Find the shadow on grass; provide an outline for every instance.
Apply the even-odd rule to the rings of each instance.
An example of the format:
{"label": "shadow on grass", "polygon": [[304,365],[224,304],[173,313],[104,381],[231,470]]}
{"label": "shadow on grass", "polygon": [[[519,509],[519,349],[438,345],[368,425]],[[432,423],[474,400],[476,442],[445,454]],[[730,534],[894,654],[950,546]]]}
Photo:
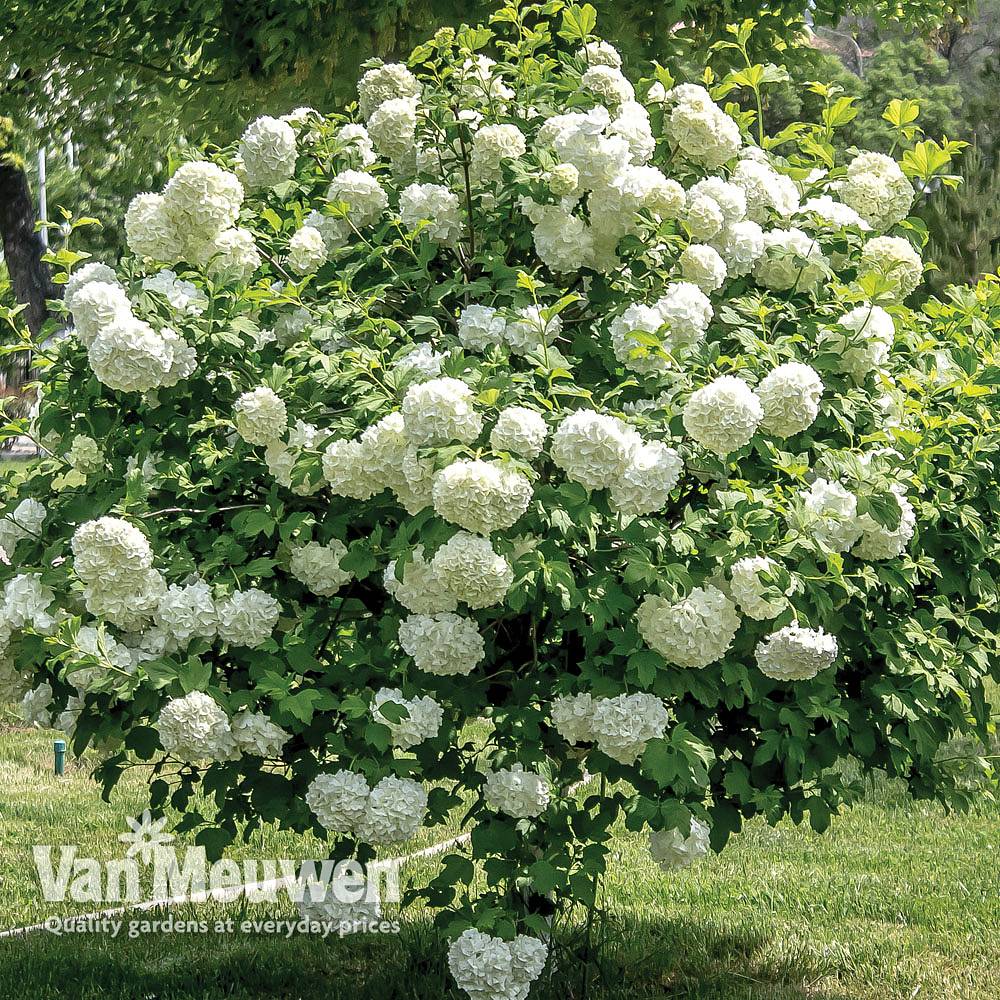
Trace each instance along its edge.
{"label": "shadow on grass", "polygon": [[[217,1000],[221,997],[261,1000],[468,1000],[453,984],[446,970],[445,943],[427,921],[407,923],[399,934],[355,935],[344,939],[215,933],[152,933],[129,939],[126,926],[117,938],[95,933],[57,937],[46,933],[0,942],[0,999],[7,1000]],[[696,920],[672,919],[656,923],[613,918],[605,922],[589,976],[589,1000],[855,1000],[846,993],[825,991],[816,984],[836,970],[818,967],[805,956],[774,962],[767,954],[767,935],[711,929]],[[583,995],[583,944],[579,933],[570,940],[557,940],[550,969],[532,991],[530,1000],[579,1000]],[[199,920],[196,909],[173,912],[177,920]],[[140,917],[162,921],[166,914],[149,912]]]}

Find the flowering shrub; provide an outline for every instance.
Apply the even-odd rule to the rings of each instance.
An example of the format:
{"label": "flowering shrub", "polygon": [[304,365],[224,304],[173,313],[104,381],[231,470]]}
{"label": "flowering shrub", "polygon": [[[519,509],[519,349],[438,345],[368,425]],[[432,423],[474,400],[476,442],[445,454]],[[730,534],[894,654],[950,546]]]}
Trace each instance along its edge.
{"label": "flowering shrub", "polygon": [[[723,100],[736,87],[758,93],[775,67],[734,71],[710,88],[673,81],[665,70],[631,83],[613,47],[593,38],[592,10],[570,6],[553,27],[554,5],[500,9],[488,28],[440,32],[404,65],[372,63],[359,83],[359,106],[326,117],[309,109],[252,123],[236,149],[180,166],[161,194],[139,194],[127,212],[129,254],[116,271],[60,250],[68,275],[66,305],[76,331],[40,357],[44,393],[35,431],[47,450],[3,520],[3,690],[23,696],[26,718],[67,727],[75,750],[98,747],[107,786],[133,764],[150,768],[152,806],[185,809],[198,785],[214,798],[218,815],[184,819],[214,852],[261,822],[327,834],[333,857],[361,857],[465,810],[486,888],[471,896],[472,863],[455,854],[417,895],[439,909],[453,978],[473,998],[524,998],[544,967],[551,907],[592,901],[614,821],[650,831],[652,857],[670,868],[722,847],[747,816],[808,818],[817,830],[860,790],[836,764],[847,757],[906,778],[920,794],[951,795],[948,768],[934,756],[955,731],[986,731],[982,683],[995,649],[996,551],[984,506],[996,515],[996,437],[985,400],[997,378],[982,356],[984,292],[964,292],[915,314],[906,303],[921,277],[921,227],[907,219],[913,185],[943,171],[949,149],[929,142],[902,162],[863,152],[838,163],[830,135],[849,115],[831,91],[823,121],[767,137],[762,121]],[[576,792],[587,774],[601,775],[601,795]],[[745,55],[749,24],[724,43]],[[475,740],[467,723],[481,718],[489,737]]]}

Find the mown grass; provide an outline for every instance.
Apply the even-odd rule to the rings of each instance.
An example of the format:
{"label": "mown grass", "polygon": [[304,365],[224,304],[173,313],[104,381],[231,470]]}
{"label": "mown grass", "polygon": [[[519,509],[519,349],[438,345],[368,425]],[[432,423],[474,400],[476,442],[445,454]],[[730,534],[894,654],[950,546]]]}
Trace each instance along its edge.
{"label": "mown grass", "polygon": [[[1000,811],[988,801],[966,815],[949,814],[936,805],[911,802],[891,785],[875,787],[866,802],[838,818],[825,836],[785,823],[774,829],[752,822],[724,854],[669,876],[652,865],[641,838],[620,830],[603,894],[598,967],[590,974],[593,1000],[650,1000],[661,997],[715,1000],[1000,1000]],[[322,940],[302,934],[287,938],[258,933],[144,933],[134,939],[97,934],[53,936],[45,932],[0,942],[0,998],[204,1000],[227,997],[293,1000],[424,1000],[459,997],[445,975],[444,950],[424,910],[407,914],[399,933]],[[51,776],[51,735],[7,728],[0,735],[0,927],[32,923],[59,910],[41,901],[30,857],[31,843],[76,843],[96,857],[119,857],[124,818],[141,810],[144,794],[139,775],[128,776],[107,805],[79,765],[61,780]],[[541,1000],[567,1000],[581,996],[580,928],[558,926],[553,974],[531,994]],[[213,920],[295,916],[293,905],[240,903],[187,906],[133,915],[135,919]],[[270,831],[235,849],[235,857],[322,857],[314,839]],[[435,857],[410,864],[403,876],[425,877],[440,861]]]}

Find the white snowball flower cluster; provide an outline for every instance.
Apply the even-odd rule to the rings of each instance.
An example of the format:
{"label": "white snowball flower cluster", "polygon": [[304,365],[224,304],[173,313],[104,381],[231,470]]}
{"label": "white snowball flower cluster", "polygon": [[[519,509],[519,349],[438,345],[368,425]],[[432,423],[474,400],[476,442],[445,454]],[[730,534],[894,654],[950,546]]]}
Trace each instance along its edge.
{"label": "white snowball flower cluster", "polygon": [[755,157],[743,156],[734,167],[730,180],[744,191],[746,206],[745,218],[762,226],[770,220],[772,212],[784,220],[790,217],[799,209],[799,195],[794,181],[788,176],[778,173],[770,163]]}
{"label": "white snowball flower cluster", "polygon": [[704,293],[710,293],[721,288],[727,278],[727,265],[717,250],[711,246],[704,244],[689,244],[680,255],[678,262],[683,278],[698,286]]}
{"label": "white snowball flower cluster", "polygon": [[526,1000],[532,983],[538,978],[544,968],[547,956],[547,946],[541,941],[526,935],[517,935],[511,943],[471,928],[464,931],[450,946],[448,952],[449,970],[458,986],[473,1000]]}
{"label": "white snowball flower cluster", "polygon": [[435,475],[433,490],[434,510],[444,519],[469,531],[487,535],[494,531],[513,526],[527,510],[533,494],[532,486],[526,477],[514,469],[498,463],[479,460],[459,460],[447,466]]}
{"label": "white snowball flower cluster", "polygon": [[764,232],[756,222],[744,220],[724,230],[714,241],[714,245],[725,263],[729,277],[740,277],[750,273],[765,252]]}
{"label": "white snowball flower cluster", "polygon": [[824,194],[810,198],[803,202],[796,213],[796,219],[800,227],[807,230],[816,229],[816,220],[823,226],[834,228],[854,227],[862,231],[867,231],[871,229],[870,225],[853,209],[836,200],[832,196]]}
{"label": "white snowball flower cluster", "polygon": [[162,577],[152,568],[152,552],[144,534],[127,521],[112,517],[102,517],[79,526],[73,536],[71,546],[74,558],[74,572],[84,584],[84,596],[89,610],[126,626],[153,612],[165,587]]}
{"label": "white snowball flower cluster", "polygon": [[458,196],[442,185],[414,183],[405,188],[400,195],[399,213],[401,222],[412,230],[421,225],[420,233],[433,240],[445,244],[452,244],[461,232],[463,223]]}
{"label": "white snowball flower cluster", "polygon": [[201,253],[200,260],[204,265],[209,276],[220,282],[244,283],[249,281],[262,264],[262,257],[253,234],[245,228],[235,227],[221,232],[206,244]]}
{"label": "white snowball flower cluster", "polygon": [[327,244],[322,234],[319,230],[308,225],[304,225],[293,234],[290,240],[288,254],[286,260],[290,269],[300,275],[312,274],[320,268],[326,262],[328,253]]}
{"label": "white snowball flower cluster", "polygon": [[853,308],[839,318],[834,329],[822,333],[821,342],[837,356],[840,368],[858,382],[862,382],[869,373],[885,364],[895,339],[895,328],[891,315],[879,306],[863,304]]}
{"label": "white snowball flower cluster", "polygon": [[581,78],[581,88],[591,93],[601,102],[609,106],[614,106],[633,101],[635,96],[634,88],[628,79],[615,67],[603,64],[593,65],[584,72]]}
{"label": "white snowball flower cluster", "polygon": [[340,562],[348,553],[347,547],[336,538],[325,544],[315,541],[293,547],[290,558],[290,570],[293,576],[311,591],[320,596],[332,596],[353,578],[350,572],[341,568]]}
{"label": "white snowball flower cluster", "polygon": [[63,302],[72,313],[77,293],[89,284],[98,283],[116,286],[120,284],[114,268],[101,262],[93,261],[82,265],[71,273],[63,288]]}
{"label": "white snowball flower cluster", "polygon": [[498,346],[504,343],[507,320],[503,313],[495,308],[478,304],[472,304],[462,309],[458,318],[457,334],[462,346],[469,351],[481,352],[492,346]]}
{"label": "white snowball flower cluster", "polygon": [[388,207],[388,196],[379,181],[371,174],[354,170],[346,170],[337,174],[330,183],[327,193],[327,200],[332,203],[343,203],[347,205],[346,217],[354,227],[359,229],[375,224],[382,216]]}
{"label": "white snowball flower cluster", "polygon": [[340,127],[335,133],[335,141],[346,148],[344,154],[353,167],[365,167],[373,165],[377,159],[369,133],[364,126],[356,123],[349,123]]}
{"label": "white snowball flower cluster", "polygon": [[252,587],[245,590],[233,592],[230,596],[217,603],[218,625],[218,635],[224,641],[232,645],[246,646],[253,648],[259,646],[270,638],[280,615],[280,604],[273,597],[257,588]]}
{"label": "white snowball flower cluster", "polygon": [[622,514],[639,516],[659,511],[666,505],[671,491],[676,485],[683,470],[683,462],[676,450],[657,441],[643,443],[633,452],[621,476],[610,488],[609,497],[612,506]]}
{"label": "white snowball flower cluster", "polygon": [[162,209],[179,242],[180,251],[196,250],[219,234],[235,225],[244,197],[243,187],[236,176],[212,163],[198,161],[182,164],[168,182],[163,193]]}
{"label": "white snowball flower cluster", "polygon": [[387,592],[411,612],[420,615],[433,615],[456,611],[458,600],[438,575],[432,561],[425,560],[422,546],[418,546],[411,552],[411,558],[403,564],[402,579],[397,579],[397,560],[390,561],[384,573],[383,584]]}
{"label": "white snowball flower cluster", "polygon": [[195,638],[210,640],[215,637],[218,627],[218,615],[211,587],[203,581],[198,581],[182,586],[170,585],[159,599],[155,615],[156,623],[182,648]]}
{"label": "white snowball flower cluster", "polygon": [[421,785],[411,779],[390,775],[381,779],[369,795],[365,810],[354,831],[358,838],[372,844],[395,844],[411,839],[422,824],[427,808],[427,793]]}
{"label": "white snowball flower cluster", "polygon": [[593,238],[590,230],[582,219],[560,206],[541,205],[526,202],[523,209],[534,224],[533,236],[535,251],[550,270],[557,274],[572,274],[593,260]]}
{"label": "white snowball flower cluster", "polygon": [[175,260],[179,252],[179,238],[172,223],[165,213],[163,195],[147,192],[136,195],[129,204],[124,221],[126,239],[129,249],[139,257],[163,261]]}
{"label": "white snowball flower cluster", "polygon": [[773,574],[778,568],[777,562],[767,557],[746,557],[735,562],[731,568],[731,581],[730,592],[742,613],[756,620],[766,620],[775,618],[786,607],[786,601],[782,595],[767,597],[768,587],[760,578],[761,573]]}
{"label": "white snowball flower cluster", "polygon": [[869,240],[864,246],[858,268],[858,279],[862,278],[869,274],[875,274],[887,280],[890,286],[890,291],[901,302],[919,286],[923,275],[923,265],[920,257],[909,241],[901,237],[880,236]]}
{"label": "white snowball flower cluster", "polygon": [[819,543],[836,552],[844,552],[851,548],[861,535],[862,529],[858,522],[856,496],[838,483],[821,477],[816,479],[805,492],[802,499],[805,518],[805,527]]}
{"label": "white snowball flower cluster", "polygon": [[540,306],[529,306],[519,309],[507,323],[504,330],[504,340],[512,352],[519,355],[525,355],[552,343],[562,331],[562,322],[557,314],[546,318]]}
{"label": "white snowball flower cluster", "polygon": [[89,348],[94,341],[103,330],[121,320],[132,315],[131,303],[124,289],[116,282],[109,282],[94,280],[86,283],[76,291],[67,305],[70,305],[77,337],[84,346]]}
{"label": "white snowball flower cluster", "polygon": [[155,293],[164,297],[174,313],[193,316],[201,315],[208,306],[208,296],[191,282],[180,279],[174,271],[164,268],[154,275],[143,278],[142,285],[143,291]]}
{"label": "white snowball flower cluster", "polygon": [[299,495],[307,496],[317,491],[323,483],[319,478],[313,479],[311,475],[304,477],[301,481],[293,482],[293,472],[297,461],[305,449],[314,449],[320,436],[318,427],[298,419],[288,433],[287,442],[280,439],[272,440],[265,448],[264,459],[270,473],[278,483]]}
{"label": "white snowball flower cluster", "polygon": [[722,658],[733,643],[740,621],[734,603],[718,588],[707,585],[695,588],[685,597],[673,603],[657,595],[646,595],[636,613],[636,620],[640,634],[647,644],[673,665],[688,668],[702,668]]}
{"label": "white snowball flower cluster", "polygon": [[592,490],[607,488],[618,482],[642,442],[639,434],[617,417],[598,413],[592,410],[579,410],[566,416],[553,435],[550,452],[553,462],[563,470],[569,478]]}
{"label": "white snowball flower cluster", "polygon": [[241,395],[233,405],[233,421],[238,435],[251,445],[267,445],[280,439],[287,430],[287,410],[285,404],[277,394],[268,387],[260,386]]}
{"label": "white snowball flower cluster", "polygon": [[483,789],[483,795],[485,803],[489,809],[506,814],[514,818],[536,818],[547,808],[551,794],[549,782],[542,776],[532,771],[526,771],[522,764],[514,764],[512,767],[490,772]]}
{"label": "white snowball flower cluster", "polygon": [[19,714],[22,719],[29,727],[47,729],[52,727],[52,714],[53,690],[47,682],[41,684],[25,693],[19,705]]}
{"label": "white snowball flower cluster", "polygon": [[698,444],[720,457],[724,457],[748,444],[761,424],[764,414],[760,400],[742,379],[727,375],[718,377],[692,394],[683,411],[683,422],[685,430]]}
{"label": "white snowball flower cluster", "polygon": [[697,239],[708,239],[744,220],[747,213],[747,198],[744,189],[736,183],[728,182],[718,177],[709,177],[695,183],[687,193],[685,219],[692,236]]}
{"label": "white snowball flower cluster", "polygon": [[589,693],[580,693],[575,695],[561,695],[554,699],[550,708],[550,714],[554,728],[570,745],[592,741],[592,720],[595,701]]}
{"label": "white snowball flower cluster", "polygon": [[390,369],[400,377],[419,378],[425,381],[439,376],[447,356],[443,353],[435,352],[429,343],[422,343],[417,346],[392,362]]}
{"label": "white snowball flower cluster", "polygon": [[490,434],[490,445],[494,451],[510,453],[531,461],[540,455],[546,439],[548,430],[544,419],[541,414],[534,410],[523,406],[509,406],[500,412],[495,425]]}
{"label": "white snowball flower cluster", "polygon": [[666,93],[666,100],[671,106],[665,125],[665,134],[687,159],[707,169],[715,169],[733,158],[738,152],[742,143],[739,127],[733,119],[722,111],[703,87],[683,83]]}
{"label": "white snowball flower cluster", "polygon": [[856,156],[848,166],[845,179],[838,185],[840,198],[874,229],[883,232],[904,219],[912,206],[915,191],[898,164],[892,157],[873,151],[863,151]]}
{"label": "white snowball flower cluster", "polygon": [[97,442],[92,438],[86,435],[77,435],[73,439],[69,450],[66,454],[66,459],[74,470],[84,475],[92,474],[103,469],[105,465],[104,454]]}
{"label": "white snowball flower cluster", "polygon": [[500,604],[513,582],[513,569],[505,557],[496,553],[488,539],[461,530],[436,551],[431,562],[431,570],[447,591],[474,610]]}
{"label": "white snowball flower cluster", "polygon": [[291,738],[291,734],[272,722],[265,713],[245,711],[233,717],[231,724],[233,736],[239,749],[244,753],[267,759],[280,758],[285,745]]}
{"label": "white snowball flower cluster", "polygon": [[156,726],[161,744],[166,752],[184,762],[207,761],[224,761],[237,759],[240,755],[228,716],[221,706],[205,692],[194,691],[182,697],[170,700],[161,708]]}
{"label": "white snowball flower cluster", "polygon": [[756,662],[762,673],[775,680],[808,680],[832,664],[838,653],[838,645],[836,639],[821,628],[816,630],[800,627],[797,622],[778,630],[759,642],[755,651]]}
{"label": "white snowball flower cluster", "polygon": [[594,700],[590,723],[590,737],[604,754],[623,764],[632,764],[643,753],[648,741],[662,737],[670,718],[668,711],[662,700],[646,691],[638,693]]}
{"label": "white snowball flower cluster", "polygon": [[809,291],[821,282],[828,272],[829,262],[815,239],[799,229],[793,227],[787,230],[777,229],[765,232],[763,237],[765,252],[755,265],[754,274],[758,282],[775,291]]}
{"label": "white snowball flower cluster", "polygon": [[851,552],[858,557],[867,560],[883,560],[897,558],[905,551],[915,531],[916,519],[914,508],[907,498],[903,487],[896,484],[893,488],[893,495],[899,506],[901,519],[895,529],[890,529],[880,524],[869,514],[863,514],[858,519],[858,525],[862,530],[862,534]]}
{"label": "white snowball flower cluster", "polygon": [[591,66],[604,65],[620,69],[622,64],[622,59],[620,54],[614,46],[603,40],[598,40],[587,43],[577,51],[577,57]]}
{"label": "white snowball flower cluster", "polygon": [[288,122],[268,116],[264,116],[249,124],[239,143],[238,153],[247,185],[252,188],[271,188],[291,178],[294,174],[297,156],[295,131]]}
{"label": "white snowball flower cluster", "polygon": [[648,841],[651,858],[665,871],[678,870],[688,867],[698,859],[707,855],[710,850],[710,831],[707,825],[692,817],[688,835],[684,836],[678,829],[651,831]]}
{"label": "white snowball flower cluster", "polygon": [[472,443],[482,431],[482,417],[473,409],[473,392],[462,380],[445,377],[410,386],[404,397],[401,406],[406,436],[415,445],[442,446],[453,442]]}
{"label": "white snowball flower cluster", "polygon": [[4,587],[0,607],[0,636],[4,640],[0,645],[5,645],[12,631],[29,627],[36,632],[45,634],[51,631],[56,619],[48,610],[55,599],[55,594],[50,587],[43,584],[40,575],[36,573],[21,573],[9,580]]}
{"label": "white snowball flower cluster", "polygon": [[518,159],[525,154],[527,147],[524,135],[516,125],[511,124],[485,125],[474,133],[470,161],[470,169],[474,177],[485,182],[499,180],[502,175],[502,167],[504,163]]}
{"label": "white snowball flower cluster", "polygon": [[421,92],[420,84],[405,65],[398,63],[387,63],[367,71],[358,83],[359,105],[362,116],[367,120],[371,118],[374,111],[387,100],[401,98],[411,98],[419,96]]}
{"label": "white snowball flower cluster", "polygon": [[[429,739],[434,738],[439,732],[443,718],[443,709],[433,698],[426,696],[407,700],[400,689],[381,688],[375,695],[372,705],[372,716],[375,721],[389,727],[393,744],[402,749],[410,749]],[[394,715],[390,717],[380,709],[387,703],[404,708],[407,716],[397,721]]]}
{"label": "white snowball flower cluster", "polygon": [[310,784],[305,795],[306,803],[326,830],[331,834],[350,833],[361,820],[364,815],[371,789],[363,775],[347,770],[340,770],[335,772],[318,774]]}
{"label": "white snowball flower cluster", "polygon": [[485,658],[485,643],[475,621],[450,612],[443,612],[434,614],[410,614],[399,625],[399,642],[404,651],[413,658],[418,669],[440,676],[467,675]]}
{"label": "white snowball flower cluster", "polygon": [[24,538],[38,536],[47,515],[47,510],[43,504],[32,498],[26,498],[18,503],[14,510],[0,518],[0,548],[9,560],[14,554],[17,544]]}
{"label": "white snowball flower cluster", "polygon": [[127,316],[104,328],[89,347],[88,354],[91,367],[98,380],[110,388],[125,392],[142,392],[173,385],[192,374],[196,366],[195,350],[173,331],[166,328],[157,333],[150,325],[131,316]]}
{"label": "white snowball flower cluster", "polygon": [[385,101],[374,111],[368,123],[368,131],[372,142],[377,151],[395,164],[398,169],[414,156],[417,122],[417,102],[415,98],[401,97]]}
{"label": "white snowball flower cluster", "polygon": [[755,391],[763,410],[762,429],[778,437],[788,437],[807,429],[816,419],[824,386],[817,372],[811,366],[796,362],[786,362],[773,369],[761,382]]}

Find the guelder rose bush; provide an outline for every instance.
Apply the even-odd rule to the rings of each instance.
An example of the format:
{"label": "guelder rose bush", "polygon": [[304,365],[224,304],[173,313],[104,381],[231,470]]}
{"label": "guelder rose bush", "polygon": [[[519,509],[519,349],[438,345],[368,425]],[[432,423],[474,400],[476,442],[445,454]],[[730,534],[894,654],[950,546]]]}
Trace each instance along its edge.
{"label": "guelder rose bush", "polygon": [[536,8],[503,9],[489,31],[440,32],[405,65],[373,63],[358,83],[359,105],[327,117],[309,109],[252,123],[236,149],[180,166],[162,192],[137,195],[125,218],[130,252],[116,271],[65,250],[66,306],[76,332],[41,357],[44,393],[36,430],[48,450],[2,521],[4,684],[31,722],[65,727],[76,751],[99,749],[108,786],[130,765],[150,768],[152,806],[186,808],[198,786],[215,801],[217,816],[185,820],[213,850],[267,821],[327,835],[333,856],[363,859],[465,810],[484,887],[471,896],[472,864],[456,853],[417,894],[439,909],[453,980],[473,998],[524,998],[545,965],[552,907],[592,901],[614,821],[649,832],[652,858],[669,869],[721,848],[746,816],[810,818],[818,830],[858,788],[835,763],[849,757],[907,778],[922,792],[948,792],[935,752],[955,730],[984,724],[977,694],[987,667],[953,567],[942,583],[938,550],[956,549],[954,499],[976,446],[939,447],[942,429],[976,425],[947,415],[981,395],[963,390],[976,364],[906,305],[921,275],[920,229],[906,221],[914,189],[895,160],[862,151],[835,162],[828,122],[768,139],[756,121],[694,82],[625,78],[616,49],[591,37],[588,11],[571,8],[556,35]]}

